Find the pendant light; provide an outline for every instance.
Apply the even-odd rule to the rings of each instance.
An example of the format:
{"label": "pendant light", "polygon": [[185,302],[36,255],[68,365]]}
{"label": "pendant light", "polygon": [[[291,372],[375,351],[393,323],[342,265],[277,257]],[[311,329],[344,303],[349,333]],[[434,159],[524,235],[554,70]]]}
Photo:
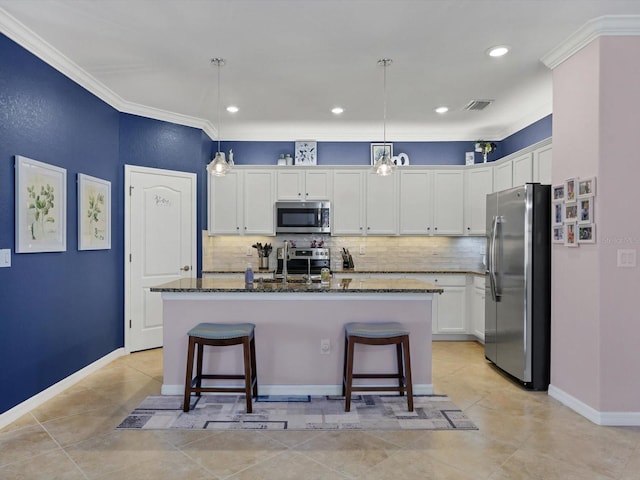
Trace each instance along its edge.
{"label": "pendant light", "polygon": [[221,131],[220,108],[221,103],[220,98],[221,85],[220,78],[220,68],[225,65],[225,60],[221,58],[211,58],[211,64],[217,66],[218,73],[217,76],[218,80],[217,101],[217,109],[218,123],[217,128],[218,146],[217,151],[213,159],[207,166],[207,170],[214,176],[224,176],[231,169],[230,165],[226,162],[224,153],[221,150],[220,145]]}
{"label": "pendant light", "polygon": [[383,154],[375,163],[373,169],[379,176],[386,176],[392,174],[395,167],[390,157],[389,152],[390,149],[387,148],[386,135],[386,124],[387,102],[387,90],[386,85],[387,81],[386,79],[387,67],[392,64],[392,59],[388,58],[384,58],[377,61],[378,65],[383,67],[383,136]]}

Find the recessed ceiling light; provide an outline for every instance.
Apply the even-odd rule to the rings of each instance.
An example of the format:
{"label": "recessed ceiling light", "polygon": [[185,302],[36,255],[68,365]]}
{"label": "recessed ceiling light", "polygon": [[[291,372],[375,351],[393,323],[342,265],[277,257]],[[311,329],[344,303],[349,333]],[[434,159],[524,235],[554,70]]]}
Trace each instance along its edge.
{"label": "recessed ceiling light", "polygon": [[435,111],[436,112],[440,114],[444,114],[444,113],[448,112],[449,108],[445,106],[443,106],[436,108]]}
{"label": "recessed ceiling light", "polygon": [[509,52],[509,48],[507,46],[501,45],[503,46],[499,46],[491,47],[491,48],[487,50],[487,54],[492,57],[500,57],[504,55]]}
{"label": "recessed ceiling light", "polygon": [[236,106],[229,106],[225,109],[229,112],[232,113],[237,113],[239,110],[240,109]]}
{"label": "recessed ceiling light", "polygon": [[338,115],[342,114],[344,112],[344,108],[340,107],[333,107],[331,111],[333,114]]}

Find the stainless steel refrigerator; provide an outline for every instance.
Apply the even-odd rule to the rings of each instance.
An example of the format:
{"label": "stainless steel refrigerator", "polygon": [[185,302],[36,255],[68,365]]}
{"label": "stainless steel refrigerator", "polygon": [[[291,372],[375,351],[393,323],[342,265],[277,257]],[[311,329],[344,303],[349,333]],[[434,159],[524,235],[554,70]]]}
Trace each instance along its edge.
{"label": "stainless steel refrigerator", "polygon": [[550,285],[551,278],[550,186],[532,183],[487,195],[487,216],[485,322],[485,357],[530,390],[546,390],[549,384],[550,366]]}

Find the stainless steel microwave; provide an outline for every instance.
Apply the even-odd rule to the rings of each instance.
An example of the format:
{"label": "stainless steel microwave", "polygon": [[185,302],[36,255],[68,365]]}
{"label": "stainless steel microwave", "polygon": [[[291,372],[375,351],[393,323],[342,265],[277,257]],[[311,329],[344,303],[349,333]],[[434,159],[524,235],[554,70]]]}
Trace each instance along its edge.
{"label": "stainless steel microwave", "polygon": [[276,216],[276,233],[330,233],[330,202],[326,201],[309,201],[305,202],[295,201],[282,201],[275,204]]}

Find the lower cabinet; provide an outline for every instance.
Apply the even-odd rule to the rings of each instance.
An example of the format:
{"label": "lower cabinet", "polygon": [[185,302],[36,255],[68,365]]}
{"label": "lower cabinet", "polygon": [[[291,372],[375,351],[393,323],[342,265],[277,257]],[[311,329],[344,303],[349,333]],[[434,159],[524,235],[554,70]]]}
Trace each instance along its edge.
{"label": "lower cabinet", "polygon": [[449,274],[437,275],[430,275],[419,275],[419,279],[443,288],[443,293],[434,295],[433,309],[432,330],[433,334],[467,334],[466,303],[466,275]]}
{"label": "lower cabinet", "polygon": [[470,332],[479,340],[484,344],[485,324],[485,278],[480,276],[473,276],[473,283],[470,289]]}

